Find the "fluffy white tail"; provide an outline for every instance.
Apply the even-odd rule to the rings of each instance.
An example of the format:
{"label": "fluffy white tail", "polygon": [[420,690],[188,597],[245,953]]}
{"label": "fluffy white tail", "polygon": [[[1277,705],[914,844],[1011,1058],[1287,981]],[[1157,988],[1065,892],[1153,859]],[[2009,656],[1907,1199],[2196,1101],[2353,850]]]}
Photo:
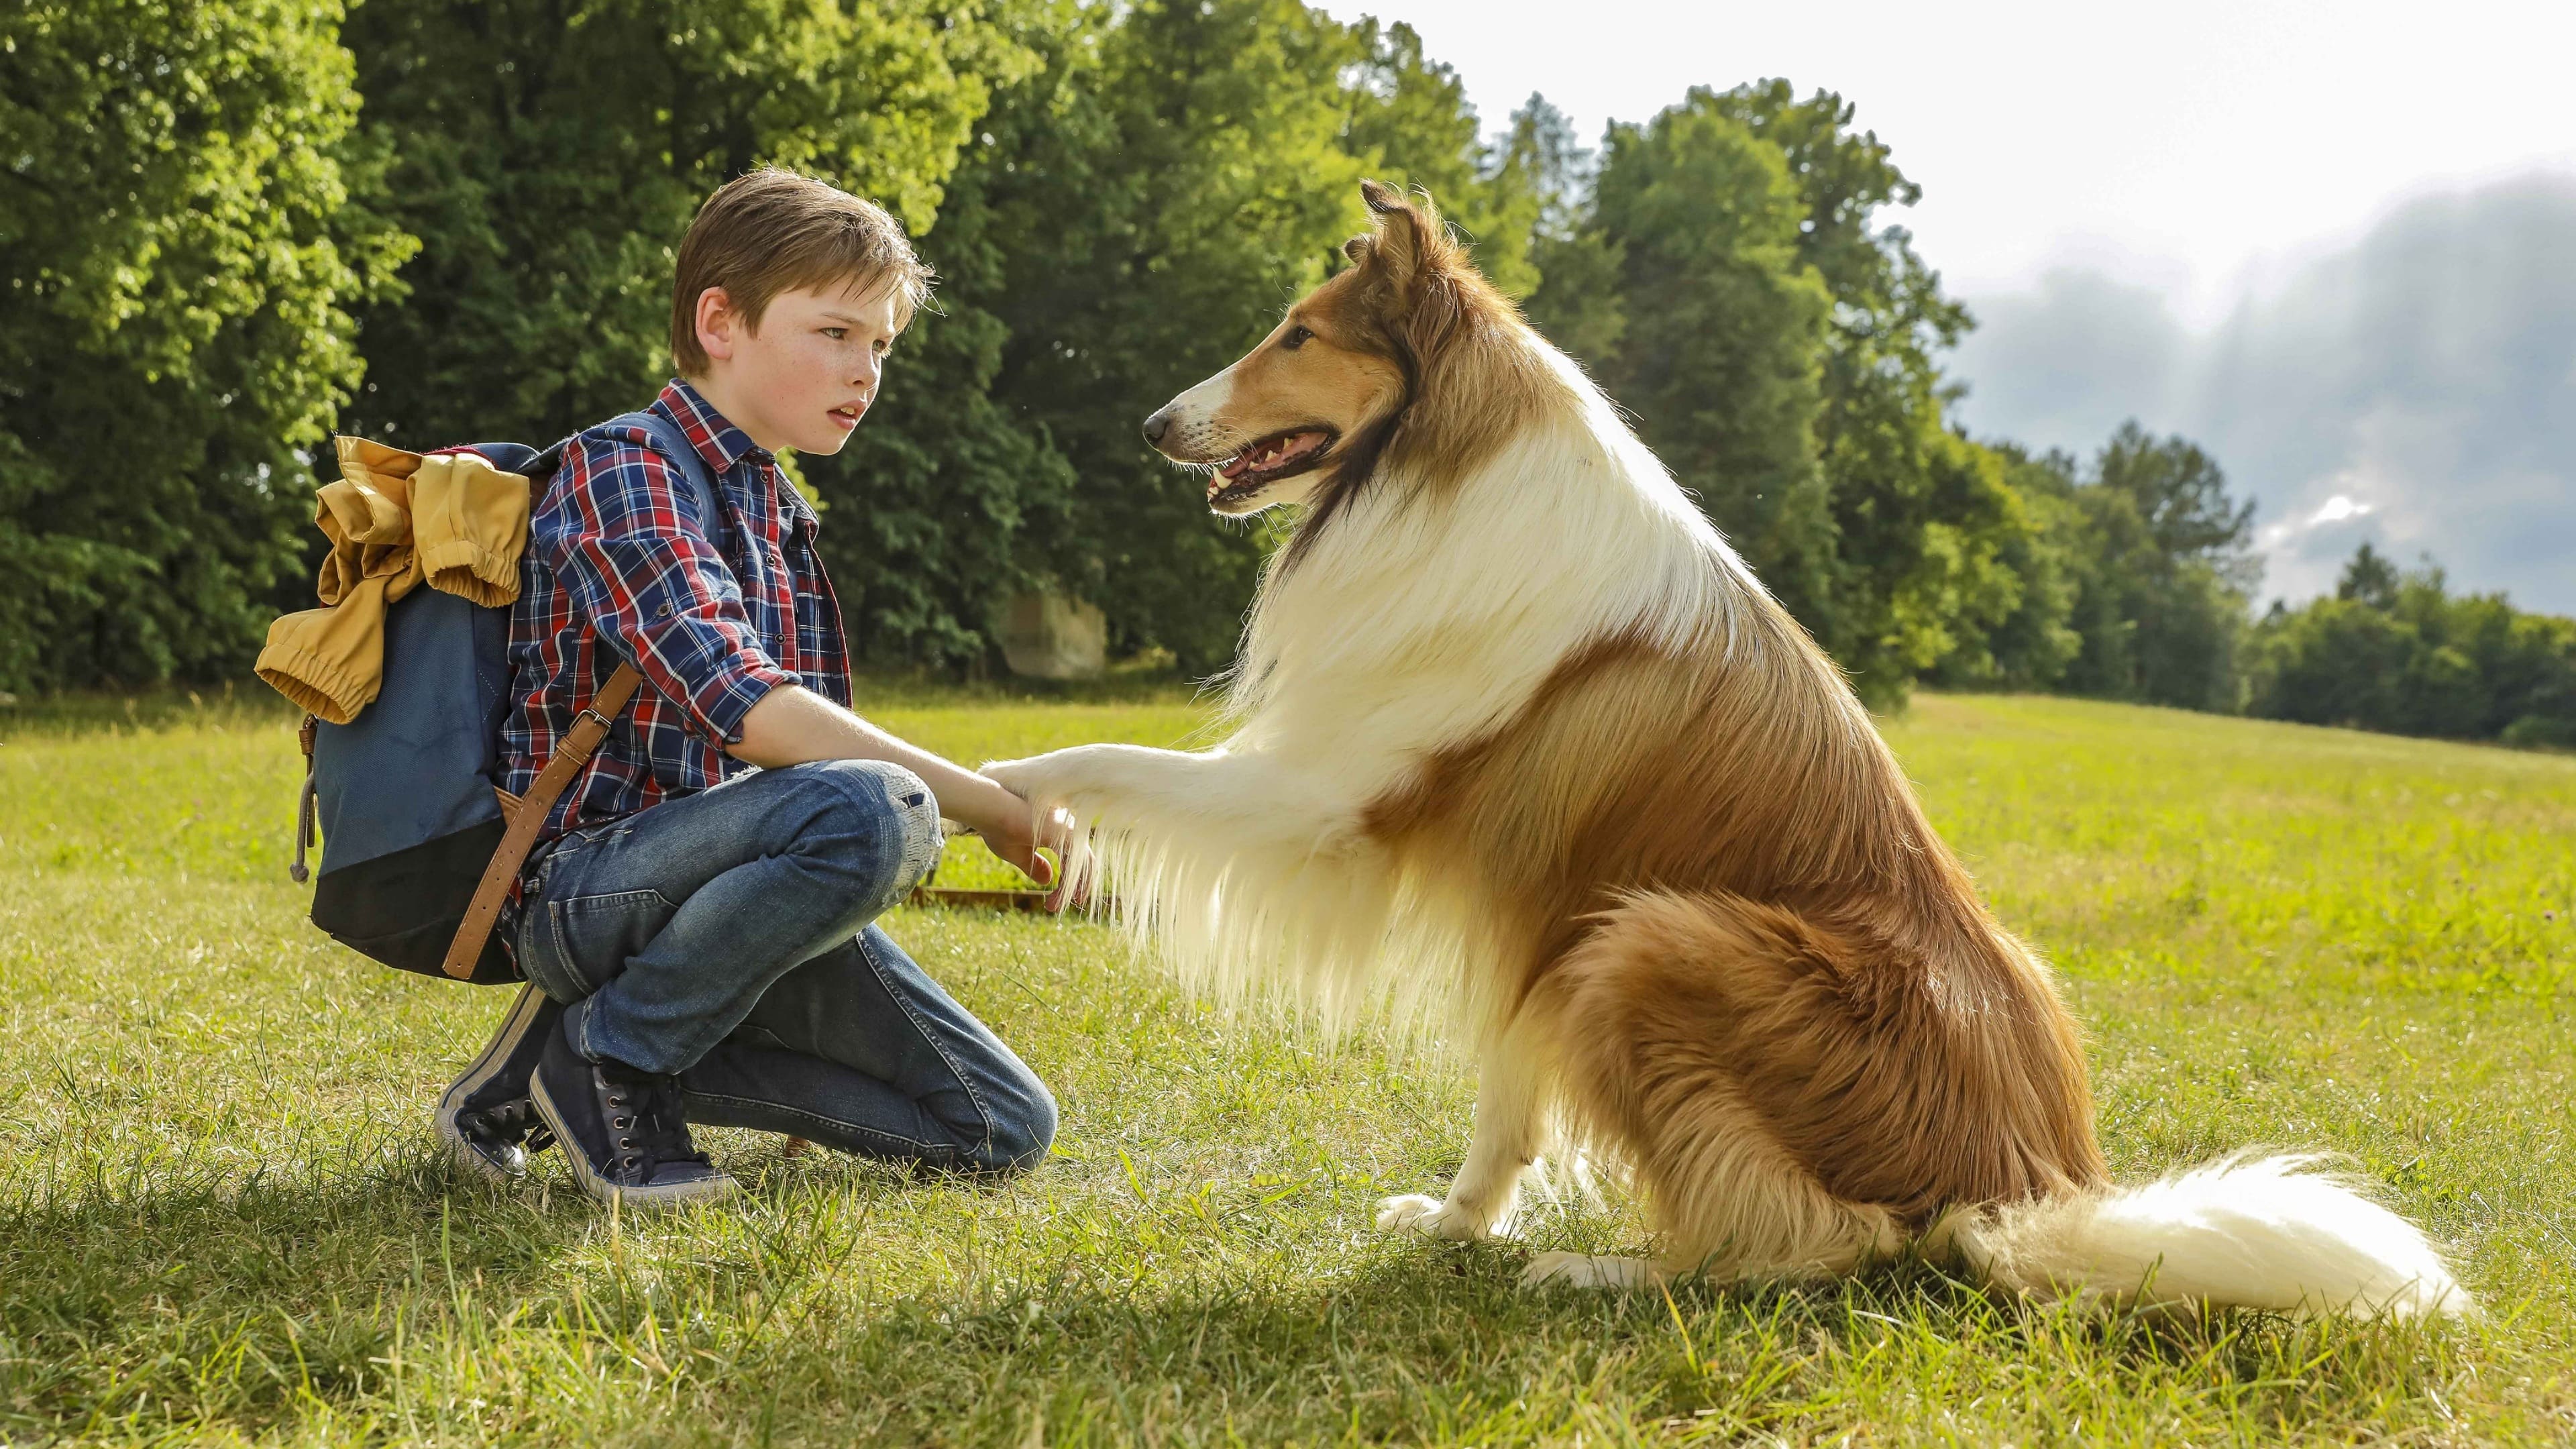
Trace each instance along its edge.
{"label": "fluffy white tail", "polygon": [[2339,1312],[2364,1317],[2475,1314],[2473,1302],[2422,1232],[2307,1156],[2235,1157],[2146,1184],[1989,1209],[1955,1225],[1956,1241],[1969,1263],[1990,1281],[2043,1298],[2102,1297],[2153,1305],[2229,1305],[2289,1312]]}

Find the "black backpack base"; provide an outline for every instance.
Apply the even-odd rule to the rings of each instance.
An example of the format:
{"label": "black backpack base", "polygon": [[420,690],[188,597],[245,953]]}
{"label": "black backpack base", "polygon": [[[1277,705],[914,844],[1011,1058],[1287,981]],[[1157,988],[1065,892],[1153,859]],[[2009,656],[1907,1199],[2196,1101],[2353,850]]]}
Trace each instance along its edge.
{"label": "black backpack base", "polygon": [[[337,941],[382,964],[447,980],[442,963],[472,898],[478,880],[504,835],[504,822],[498,818],[368,861],[322,874],[318,879],[310,919]],[[487,938],[467,982],[478,985],[516,984],[523,977],[499,934]]]}

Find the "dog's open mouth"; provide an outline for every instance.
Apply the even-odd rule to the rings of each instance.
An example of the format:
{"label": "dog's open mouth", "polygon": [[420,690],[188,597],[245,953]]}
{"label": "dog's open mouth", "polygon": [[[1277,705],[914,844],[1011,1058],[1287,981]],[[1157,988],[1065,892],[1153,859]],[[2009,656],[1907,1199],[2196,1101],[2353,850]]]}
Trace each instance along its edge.
{"label": "dog's open mouth", "polygon": [[1219,466],[1208,483],[1208,501],[1212,506],[1233,499],[1247,497],[1274,482],[1308,471],[1321,463],[1338,439],[1332,428],[1305,426],[1275,433],[1259,439]]}

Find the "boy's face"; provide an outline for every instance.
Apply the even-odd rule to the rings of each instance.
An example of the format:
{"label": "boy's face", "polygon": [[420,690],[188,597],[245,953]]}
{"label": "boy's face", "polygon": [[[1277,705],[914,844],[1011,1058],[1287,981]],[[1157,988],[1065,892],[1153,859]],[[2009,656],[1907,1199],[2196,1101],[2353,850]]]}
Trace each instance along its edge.
{"label": "boy's face", "polygon": [[707,400],[763,448],[827,455],[839,452],[878,393],[886,353],[900,330],[896,289],[864,284],[782,292],[771,300],[756,329],[748,326],[718,288],[700,297],[698,335],[710,358],[708,377],[694,380]]}

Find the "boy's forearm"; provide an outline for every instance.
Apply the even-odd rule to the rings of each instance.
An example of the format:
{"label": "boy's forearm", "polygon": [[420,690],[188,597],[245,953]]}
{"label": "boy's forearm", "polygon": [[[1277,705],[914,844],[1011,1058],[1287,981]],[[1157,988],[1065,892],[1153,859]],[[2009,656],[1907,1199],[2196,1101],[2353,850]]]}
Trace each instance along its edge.
{"label": "boy's forearm", "polygon": [[799,687],[785,686],[766,694],[744,717],[740,742],[726,748],[731,756],[766,769],[826,759],[871,759],[897,764],[919,776],[931,788],[943,815],[979,831],[988,831],[996,822],[1027,815],[1027,804],[996,783],[893,736],[817,694]]}

